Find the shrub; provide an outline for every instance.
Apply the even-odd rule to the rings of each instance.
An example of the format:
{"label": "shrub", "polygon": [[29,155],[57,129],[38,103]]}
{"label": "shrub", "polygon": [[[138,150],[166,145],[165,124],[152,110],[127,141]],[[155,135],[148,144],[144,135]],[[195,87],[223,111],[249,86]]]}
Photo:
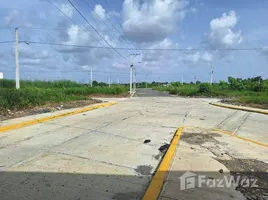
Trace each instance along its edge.
{"label": "shrub", "polygon": [[199,85],[199,89],[198,92],[201,93],[210,94],[212,91],[212,86],[208,83],[202,83]]}

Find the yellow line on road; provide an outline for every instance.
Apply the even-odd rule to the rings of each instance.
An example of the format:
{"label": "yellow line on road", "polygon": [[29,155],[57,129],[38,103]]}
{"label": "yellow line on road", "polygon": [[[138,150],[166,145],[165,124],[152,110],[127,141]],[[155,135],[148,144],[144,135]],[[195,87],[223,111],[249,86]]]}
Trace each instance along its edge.
{"label": "yellow line on road", "polygon": [[213,130],[229,135],[233,137],[235,137],[243,140],[249,142],[262,146],[267,147],[268,149],[268,144],[267,144],[257,141],[247,138],[240,136],[230,132],[225,131],[218,129],[213,129]]}
{"label": "yellow line on road", "polygon": [[40,119],[36,119],[23,122],[10,125],[4,126],[0,126],[0,133],[12,130],[17,129],[28,126],[33,125],[39,123],[41,123],[56,119],[81,113],[96,109],[111,106],[118,103],[116,102],[107,102],[109,103],[105,103],[99,104],[84,108],[75,110],[75,111],[63,113],[41,118]]}
{"label": "yellow line on road", "polygon": [[183,127],[180,127],[176,132],[165,155],[161,163],[146,192],[143,198],[143,200],[156,200],[158,197],[160,193],[167,174],[169,168],[173,159],[176,149],[178,143],[180,139],[181,134],[183,129]]}
{"label": "yellow line on road", "polygon": [[[172,140],[168,149],[161,162],[159,167],[156,172],[143,198],[143,200],[157,200],[160,194],[169,169],[173,160],[173,158],[175,154],[176,148],[179,142],[180,138],[181,135],[184,128],[193,128],[208,129],[208,128],[197,127],[191,126],[187,126],[183,127],[180,127],[176,132]],[[230,136],[238,138],[243,140],[249,142],[268,148],[268,144],[263,143],[239,136],[229,132],[218,129],[210,129],[211,130],[226,134]]]}
{"label": "yellow line on road", "polygon": [[220,107],[232,109],[237,110],[245,111],[249,112],[253,112],[263,114],[268,115],[268,111],[257,109],[253,108],[243,107],[231,105],[229,105],[221,103],[212,103],[212,102],[208,104]]}

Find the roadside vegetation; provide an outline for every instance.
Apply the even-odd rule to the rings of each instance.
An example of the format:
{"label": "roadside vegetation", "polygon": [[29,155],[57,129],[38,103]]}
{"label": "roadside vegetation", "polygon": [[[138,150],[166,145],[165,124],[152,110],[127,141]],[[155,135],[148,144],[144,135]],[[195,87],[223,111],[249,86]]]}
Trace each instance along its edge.
{"label": "roadside vegetation", "polygon": [[96,81],[93,82],[93,88],[86,84],[80,84],[75,82],[69,81],[21,81],[21,89],[17,90],[13,88],[15,88],[15,81],[11,80],[0,80],[0,112],[7,109],[14,110],[19,110],[32,107],[44,105],[50,103],[57,103],[74,101],[81,100],[88,100],[90,95],[114,95],[127,94],[128,88],[124,86],[118,85],[113,85],[109,88],[106,83],[99,83]]}
{"label": "roadside vegetation", "polygon": [[254,106],[268,109],[268,80],[264,80],[260,77],[257,77],[245,79],[229,77],[227,82],[223,81],[219,81],[219,83],[213,83],[212,85],[208,83],[202,83],[198,81],[195,83],[184,83],[183,85],[179,82],[174,82],[170,84],[166,84],[159,87],[159,86],[153,87],[160,91],[167,91],[171,94],[194,97],[216,97],[223,98],[223,101],[229,103],[243,105],[250,105]]}

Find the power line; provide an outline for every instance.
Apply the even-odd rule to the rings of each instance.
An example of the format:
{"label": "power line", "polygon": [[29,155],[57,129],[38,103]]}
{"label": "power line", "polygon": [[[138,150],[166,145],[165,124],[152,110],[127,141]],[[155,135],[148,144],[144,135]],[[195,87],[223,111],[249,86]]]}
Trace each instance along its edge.
{"label": "power line", "polygon": [[[153,51],[180,51],[187,52],[206,51],[257,51],[268,50],[268,47],[256,47],[252,48],[191,48],[193,49],[185,48],[171,48],[167,49],[161,48],[131,48],[131,50]],[[111,47],[101,46],[83,45],[75,45],[60,43],[43,42],[37,41],[32,41],[22,40],[19,42],[25,42],[25,43],[49,45],[60,46],[72,47],[87,48],[107,49],[120,50],[129,50],[129,48],[121,47]]]}
{"label": "power line", "polygon": [[[107,28],[109,31],[110,29],[110,31],[115,37],[119,39],[119,41],[123,43],[121,39],[120,41],[120,39],[111,29],[105,22],[106,21],[102,20],[102,18],[97,14],[92,6],[85,0],[83,0],[85,3],[92,11],[98,18]],[[116,29],[108,18],[107,18],[115,29],[117,31]],[[95,0],[94,1],[97,5],[97,2]],[[118,32],[119,34],[120,36],[120,32]]]}
{"label": "power line", "polygon": [[[22,29],[37,30],[41,30],[56,31],[67,31],[70,29],[66,28],[59,28],[43,27],[28,27],[18,26],[16,27],[0,27],[0,31],[2,29],[9,29],[7,30],[12,29],[10,30],[17,28]],[[82,30],[79,26],[79,29],[77,31],[87,32],[90,33],[88,30]],[[112,30],[108,31],[101,31],[104,32],[111,32]],[[113,32],[115,32],[114,30]]]}
{"label": "power line", "polygon": [[[75,24],[82,30],[86,31],[86,32],[90,33],[90,32],[82,27],[77,23],[70,17],[59,8],[53,3],[49,0],[46,1],[48,2],[56,9],[70,20]],[[100,43],[100,41],[91,35],[90,35],[96,42]]]}
{"label": "power line", "polygon": [[13,43],[15,41],[0,41],[1,44],[8,43]]}
{"label": "power line", "polygon": [[[109,18],[107,16],[107,19],[115,30],[116,30],[117,33],[118,31],[119,37],[121,35],[120,31],[119,31]],[[129,47],[131,47],[128,42],[123,42],[129,45]],[[100,19],[103,23],[107,26],[104,21]],[[97,4],[96,0],[92,0],[96,3],[94,4]],[[92,6],[91,8],[94,12],[94,13],[98,14],[93,10]],[[85,2],[87,1],[85,0],[84,0]],[[108,3],[107,6],[109,6]],[[109,7],[110,11],[111,11],[111,10]],[[133,44],[132,45],[135,47]]]}
{"label": "power line", "polygon": [[[108,8],[112,14],[114,16],[115,20],[121,29],[124,31],[124,30],[121,23],[119,21],[115,15],[112,9],[111,8],[111,7],[107,1],[108,0],[104,0]],[[136,49],[136,47],[132,42],[132,44]],[[127,38],[124,36],[123,36],[123,37]]]}
{"label": "power line", "polygon": [[[75,24],[82,30],[86,31],[87,32],[90,34],[92,33],[86,29],[83,28],[70,17],[66,14],[59,8],[49,0],[47,0],[51,5],[64,15]],[[97,40],[96,38],[91,35],[90,35],[94,40],[98,42],[98,44],[101,44],[101,41]],[[75,8],[73,4],[68,0],[71,5]],[[91,28],[93,28],[95,31],[95,29],[92,25]],[[109,50],[112,51],[112,49]],[[78,12],[80,13],[79,10]],[[84,19],[84,16],[83,17]]]}
{"label": "power line", "polygon": [[126,58],[113,47],[102,35],[98,32],[86,18],[77,8],[70,0],[67,1],[72,5],[72,6],[79,14],[90,26],[90,28],[91,26],[93,30],[104,40],[106,44],[112,48],[117,54],[125,60],[129,62],[130,61]]}

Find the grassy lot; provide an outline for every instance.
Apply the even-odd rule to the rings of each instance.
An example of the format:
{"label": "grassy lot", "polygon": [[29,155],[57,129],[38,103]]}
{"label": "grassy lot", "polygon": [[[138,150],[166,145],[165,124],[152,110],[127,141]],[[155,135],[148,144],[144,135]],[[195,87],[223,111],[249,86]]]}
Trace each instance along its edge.
{"label": "grassy lot", "polygon": [[102,86],[96,85],[92,88],[87,85],[79,84],[75,82],[67,81],[56,81],[52,82],[36,81],[33,82],[29,81],[21,81],[21,89],[19,90],[14,89],[15,85],[15,82],[11,80],[2,80],[0,83],[0,111],[8,109],[13,110],[20,110],[26,108],[30,108],[43,105],[50,103],[68,102],[72,101],[81,100],[87,100],[89,95],[95,94],[110,95],[117,95],[125,93],[129,90],[127,87],[116,85],[114,85],[109,88],[106,86]]}
{"label": "grassy lot", "polygon": [[249,105],[266,108],[268,108],[268,81],[260,79],[255,78],[243,80],[244,79],[235,79],[231,77],[228,82],[219,81],[221,83],[214,83],[211,85],[208,83],[188,84],[172,83],[168,86],[156,87],[154,88],[160,91],[169,91],[170,94],[175,94],[183,96],[187,96],[196,97],[200,96],[207,97],[217,97],[225,99],[230,99],[229,102],[234,104]]}

